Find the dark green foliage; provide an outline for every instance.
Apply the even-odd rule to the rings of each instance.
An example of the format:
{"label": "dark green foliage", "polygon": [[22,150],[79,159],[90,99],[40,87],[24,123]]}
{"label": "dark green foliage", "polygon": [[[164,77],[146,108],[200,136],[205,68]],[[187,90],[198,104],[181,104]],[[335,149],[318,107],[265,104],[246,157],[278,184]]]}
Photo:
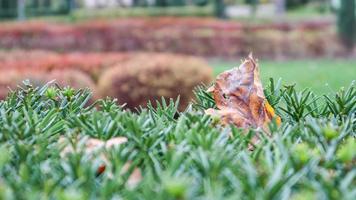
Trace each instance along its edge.
{"label": "dark green foliage", "polygon": [[341,2],[341,6],[338,12],[338,26],[339,34],[344,44],[348,49],[352,49],[356,41],[356,0],[343,0],[339,2]]}
{"label": "dark green foliage", "polygon": [[[202,86],[196,90],[197,102],[182,112],[177,111],[178,102],[162,100],[154,105],[150,103],[146,109],[141,108],[136,112],[128,111],[111,99],[99,100],[92,105],[88,105],[90,94],[88,90],[74,90],[49,84],[42,87],[34,87],[27,83],[17,90],[11,93],[5,101],[0,102],[0,199],[168,199],[355,199],[356,192],[355,187],[356,182],[355,155],[356,150],[355,131],[355,85],[334,94],[320,98],[315,96],[308,90],[297,92],[293,86],[284,87],[272,81],[265,91],[268,99],[283,119],[280,127],[270,124],[272,137],[263,136],[260,131],[252,129],[248,131],[233,127],[222,127],[213,119],[203,113],[204,109],[215,106],[209,93]],[[82,142],[89,136],[105,140],[117,136],[127,137],[128,142],[116,148],[97,152],[104,155],[111,161],[103,175],[96,176],[96,170],[100,162],[100,156],[88,157]],[[143,178],[137,186],[132,188],[126,184],[129,176],[135,167],[141,170]],[[58,142],[59,137],[64,137],[76,151],[64,157],[59,156],[63,147]],[[261,140],[252,151],[248,150],[251,139],[256,134],[261,135]],[[126,163],[131,163],[129,169],[123,172]]]}
{"label": "dark green foliage", "polygon": [[259,6],[260,1],[258,0],[245,0],[245,2],[251,6],[251,9],[252,13],[250,14],[255,15],[256,15],[257,9],[258,4]]}
{"label": "dark green foliage", "polygon": [[304,5],[306,4],[311,0],[285,0],[285,2],[287,9],[293,9]]}
{"label": "dark green foliage", "polygon": [[17,16],[17,0],[1,0],[0,3],[0,18],[13,18]]}
{"label": "dark green foliage", "polygon": [[[21,13],[26,15],[27,16],[50,15],[63,14],[67,14],[70,12],[71,6],[70,4],[73,4],[73,0],[24,0],[25,4],[25,13]],[[18,17],[18,7],[18,0],[0,0],[0,18],[13,18]]]}
{"label": "dark green foliage", "polygon": [[194,106],[201,109],[216,108],[215,101],[211,94],[210,93],[206,91],[206,86],[199,86],[195,89],[194,93],[196,98],[196,104],[195,102]]}
{"label": "dark green foliage", "polygon": [[219,18],[223,19],[227,18],[225,11],[225,6],[226,8],[224,1],[225,0],[214,0],[214,13],[217,18]]}
{"label": "dark green foliage", "polygon": [[341,119],[348,116],[354,115],[356,112],[356,91],[353,82],[352,85],[349,89],[342,88],[336,93],[332,99],[327,95],[324,95],[327,101],[326,102],[330,112],[336,117],[340,118]]}
{"label": "dark green foliage", "polygon": [[192,2],[196,5],[201,6],[205,6],[209,4],[209,0],[193,0]]}
{"label": "dark green foliage", "polygon": [[270,82],[266,89],[264,89],[264,93],[269,103],[272,107],[276,106],[280,101],[283,95],[280,93],[285,91],[281,91],[281,79],[278,80],[276,84],[272,78],[269,78]]}

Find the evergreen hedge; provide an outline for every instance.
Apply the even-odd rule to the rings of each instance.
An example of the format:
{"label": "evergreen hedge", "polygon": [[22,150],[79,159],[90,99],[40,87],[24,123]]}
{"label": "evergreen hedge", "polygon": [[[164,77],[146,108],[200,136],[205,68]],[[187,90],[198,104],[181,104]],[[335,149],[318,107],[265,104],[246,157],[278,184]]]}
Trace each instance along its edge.
{"label": "evergreen hedge", "polygon": [[[266,96],[282,119],[282,125],[269,124],[272,137],[264,137],[260,130],[242,130],[234,126],[224,127],[219,125],[218,120],[204,114],[204,109],[216,106],[214,102],[203,86],[195,90],[196,100],[182,112],[177,111],[178,102],[162,100],[155,108],[150,102],[147,108],[132,112],[119,105],[112,99],[104,99],[88,104],[91,93],[87,89],[74,90],[70,88],[63,88],[49,83],[42,87],[35,87],[27,82],[9,95],[6,100],[0,102],[0,199],[242,199],[355,199],[356,171],[355,167],[356,93],[354,84],[333,94],[316,97],[310,90],[296,91],[294,86],[281,86],[280,82],[272,82],[265,90]],[[127,142],[113,149],[104,149],[91,157],[85,154],[83,144],[88,137],[106,140],[118,136],[127,137]],[[142,178],[136,186],[127,185],[128,178],[135,168],[141,170]],[[60,154],[63,148],[58,141],[63,138],[76,150],[64,157]],[[99,154],[107,157],[109,163],[101,176],[95,173],[101,161]],[[262,136],[261,142],[255,146],[253,152],[248,150],[249,141],[256,133]],[[128,162],[130,167],[123,171]]]}

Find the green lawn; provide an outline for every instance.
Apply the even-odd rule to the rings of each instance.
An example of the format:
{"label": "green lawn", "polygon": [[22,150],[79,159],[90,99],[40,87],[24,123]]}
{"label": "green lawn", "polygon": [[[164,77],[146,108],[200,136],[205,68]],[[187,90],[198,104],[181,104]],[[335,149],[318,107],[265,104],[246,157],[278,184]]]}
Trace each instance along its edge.
{"label": "green lawn", "polygon": [[[112,19],[134,17],[155,17],[164,16],[187,17],[214,17],[214,8],[213,3],[205,6],[193,6],[195,5],[182,6],[154,7],[140,7],[122,8],[118,7],[112,8],[90,9],[81,8],[75,9],[72,13],[67,15],[33,16],[27,16],[27,20],[36,20],[54,22],[66,22],[70,23],[90,20],[95,19]],[[315,4],[309,4],[311,5],[304,6],[294,9],[288,10],[282,19],[273,15],[265,17],[246,15],[248,16],[231,17],[230,20],[245,23],[261,24],[262,23],[270,23],[284,21],[290,22],[310,20],[334,20],[335,14],[328,10],[324,12],[320,12],[320,8]],[[11,21],[16,20],[16,18],[12,19],[0,19],[0,21]]]}
{"label": "green lawn", "polygon": [[[283,84],[291,84],[296,83],[299,89],[307,87],[311,88],[314,91],[319,94],[323,93],[327,93],[333,90],[339,89],[341,87],[350,85],[351,81],[356,80],[356,59],[321,59],[317,60],[304,60],[282,61],[270,61],[260,60],[260,70],[262,81],[266,84],[271,76],[275,79],[282,78]],[[214,74],[217,75],[223,71],[239,65],[240,61],[233,62],[233,61],[212,60],[210,63],[214,68]]]}
{"label": "green lawn", "polygon": [[39,16],[27,17],[31,20],[39,21],[59,22],[70,23],[85,21],[101,19],[105,20],[112,19],[124,18],[137,17],[157,17],[164,16],[187,17],[212,17],[214,14],[213,10],[213,6],[183,6],[170,6],[165,8],[157,7],[144,7],[122,8],[114,8],[92,9],[78,9],[74,10],[71,14],[67,15],[47,16]]}

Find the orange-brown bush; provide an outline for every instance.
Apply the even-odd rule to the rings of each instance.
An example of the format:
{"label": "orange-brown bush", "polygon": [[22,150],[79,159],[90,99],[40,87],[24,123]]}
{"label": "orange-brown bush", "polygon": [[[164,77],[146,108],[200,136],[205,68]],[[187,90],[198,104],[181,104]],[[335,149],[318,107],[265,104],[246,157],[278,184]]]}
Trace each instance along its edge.
{"label": "orange-brown bush", "polygon": [[47,78],[46,79],[50,81],[51,80],[55,80],[59,85],[64,86],[70,86],[78,89],[81,88],[90,88],[94,91],[96,87],[95,84],[90,77],[86,74],[80,71],[76,70],[66,69],[68,70],[54,70],[49,73]]}
{"label": "orange-brown bush", "polygon": [[[204,61],[197,58],[186,56],[179,56],[170,54],[140,53],[120,54],[122,53],[67,53],[61,54],[52,52],[40,51],[29,51],[18,50],[14,51],[0,52],[0,99],[4,98],[8,92],[8,87],[14,88],[25,79],[29,79],[35,84],[42,84],[55,79],[61,86],[69,85],[76,88],[89,87],[94,91],[94,96],[101,95],[105,95],[117,97],[120,103],[127,103],[128,107],[132,108],[141,105],[146,105],[148,100],[158,99],[162,96],[175,98],[180,94],[182,106],[185,106],[191,97],[193,87],[200,83],[206,83],[210,81],[211,74],[211,70]],[[97,90],[97,79],[100,79],[100,91]]]}
{"label": "orange-brown bush", "polygon": [[61,54],[49,51],[35,50],[28,51],[20,50],[15,50],[11,51],[0,51],[0,70],[5,69],[15,69],[19,71],[44,71],[48,72],[54,70],[60,70],[75,69],[87,73],[93,80],[97,80],[97,79],[100,74],[105,68],[110,67],[118,63],[122,63],[130,58],[130,54],[118,53],[80,53],[78,52]]}
{"label": "orange-brown bush", "polygon": [[66,69],[68,70],[54,70],[50,72],[40,71],[26,70],[22,70],[22,71],[10,69],[11,70],[0,70],[0,99],[4,99],[7,95],[10,88],[14,88],[18,85],[24,80],[30,80],[32,84],[37,85],[42,85],[50,81],[55,80],[59,85],[63,86],[70,86],[78,89],[81,88],[87,88],[85,87],[91,88],[94,92],[95,88],[95,85],[88,75],[80,71],[76,70]]}
{"label": "orange-brown bush", "polygon": [[102,97],[107,96],[116,97],[121,104],[126,103],[128,108],[132,108],[146,104],[148,100],[152,101],[159,100],[162,96],[166,98],[176,98],[180,95],[180,108],[184,108],[192,97],[192,92],[193,88],[202,83],[210,83],[212,76],[212,70],[203,60],[193,57],[182,56],[167,54],[141,54],[131,61],[124,64],[120,64],[112,68],[106,70],[100,78],[98,82],[98,91]]}

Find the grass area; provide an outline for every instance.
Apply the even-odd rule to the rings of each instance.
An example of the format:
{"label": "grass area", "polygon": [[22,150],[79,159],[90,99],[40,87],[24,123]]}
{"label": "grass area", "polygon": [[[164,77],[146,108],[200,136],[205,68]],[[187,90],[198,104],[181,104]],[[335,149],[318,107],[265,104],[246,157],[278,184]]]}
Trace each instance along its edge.
{"label": "grass area", "polygon": [[[65,15],[54,15],[32,16],[28,16],[27,20],[68,23],[72,23],[84,21],[101,19],[105,20],[132,17],[157,17],[164,16],[187,17],[208,17],[214,16],[214,8],[211,4],[206,6],[170,6],[165,8],[157,7],[142,7],[120,8],[121,7],[113,8],[89,9],[82,9],[84,8],[74,10],[71,14]],[[16,21],[18,18],[0,18],[0,22],[7,22]]]}
{"label": "grass area", "polygon": [[[70,15],[57,15],[35,16],[29,16],[27,20],[40,20],[52,22],[61,22],[70,23],[96,19],[113,19],[131,17],[157,17],[162,16],[191,17],[214,17],[214,4],[210,4],[205,6],[196,6],[192,5],[182,6],[154,7],[137,7],[123,8],[117,7],[111,8],[89,9],[81,8],[74,10]],[[272,23],[276,21],[289,21],[291,22],[309,20],[313,19],[318,20],[334,20],[336,15],[326,8],[324,12],[320,11],[321,7],[312,4],[289,10],[287,12],[282,18],[274,16],[275,15],[265,17],[249,16],[235,18],[233,17],[229,20],[245,23],[253,23],[257,24],[262,23]],[[13,21],[17,18],[11,19],[6,18],[2,19],[0,17],[0,21]]]}
{"label": "grass area", "polygon": [[327,5],[323,4],[308,4],[310,5],[301,6],[297,8],[291,9],[289,10],[287,14],[288,18],[293,19],[297,19],[295,20],[302,19],[306,20],[308,19],[317,17],[318,18],[325,18],[325,17],[329,18],[335,15],[335,13],[333,13]]}
{"label": "grass area", "polygon": [[127,17],[145,17],[152,16],[150,17],[159,16],[213,16],[213,6],[206,6],[202,7],[196,6],[183,6],[185,7],[177,6],[170,6],[172,7],[167,7],[163,9],[159,7],[135,7],[127,9],[128,8],[116,8],[98,9],[93,12],[93,10],[83,9],[76,10],[73,14],[74,18],[81,19],[100,18],[104,18],[104,19],[108,18]]}
{"label": "grass area", "polygon": [[[319,59],[315,60],[304,60],[282,61],[268,61],[260,60],[260,70],[262,81],[266,84],[271,76],[275,79],[282,78],[282,82],[285,84],[292,84],[296,83],[298,89],[309,87],[318,94],[324,93],[328,93],[332,90],[336,90],[343,86],[347,86],[354,80],[356,80],[356,59]],[[214,60],[209,63],[214,67],[215,76],[223,71],[239,65],[239,61],[234,62],[230,61],[222,61]]]}
{"label": "grass area", "polygon": [[172,6],[164,8],[156,7],[143,7],[121,8],[113,8],[91,9],[78,9],[74,10],[71,14],[67,15],[32,17],[28,18],[31,20],[36,20],[54,22],[61,22],[70,23],[90,20],[105,19],[112,19],[132,17],[157,17],[164,16],[187,17],[206,17],[214,15],[213,6],[208,5],[203,7],[197,6]]}

